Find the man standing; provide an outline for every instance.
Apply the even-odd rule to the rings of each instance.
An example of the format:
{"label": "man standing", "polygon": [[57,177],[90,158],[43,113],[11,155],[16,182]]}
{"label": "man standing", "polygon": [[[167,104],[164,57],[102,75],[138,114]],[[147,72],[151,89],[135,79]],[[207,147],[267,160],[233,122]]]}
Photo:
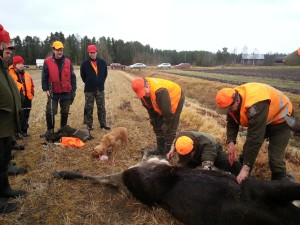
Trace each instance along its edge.
{"label": "man standing", "polygon": [[98,120],[100,124],[100,129],[110,130],[110,127],[106,123],[105,95],[104,91],[105,85],[105,81],[107,77],[107,66],[105,61],[96,56],[98,51],[96,45],[89,45],[87,49],[89,56],[89,58],[82,63],[80,69],[80,74],[82,79],[85,84],[84,90],[85,96],[84,121],[87,126],[88,130],[93,130],[93,115],[94,101],[96,100]]}
{"label": "man standing", "polygon": [[179,160],[178,161],[178,165],[184,167],[193,168],[200,167],[205,170],[212,170],[214,166],[220,169],[231,173],[237,176],[240,171],[242,166],[239,161],[235,160],[233,164],[234,165],[230,165],[227,153],[224,152],[222,147],[219,142],[215,141],[213,137],[207,133],[192,131],[185,131],[178,133],[173,143],[170,152],[166,155],[169,160],[172,156],[175,150],[177,151]]}
{"label": "man standing", "polygon": [[161,154],[165,158],[167,153],[170,151],[171,145],[176,135],[180,120],[180,115],[184,104],[185,98],[183,91],[179,85],[171,81],[157,78],[148,78],[136,77],[132,82],[132,90],[136,93],[137,97],[141,99],[142,104],[147,110],[149,115],[150,123],[153,127],[153,130],[156,135],[157,147],[155,150],[148,150],[148,154]]}
{"label": "man standing", "polygon": [[3,202],[1,198],[18,197],[23,197],[26,192],[21,190],[17,191],[12,190],[9,184],[8,173],[8,166],[10,162],[11,158],[12,142],[12,136],[16,133],[20,131],[19,123],[21,103],[20,96],[17,88],[13,80],[9,74],[7,68],[4,61],[1,56],[3,55],[3,49],[6,49],[9,43],[8,39],[10,38],[6,39],[8,32],[3,29],[2,25],[0,25],[0,124],[1,122],[0,131],[0,200],[0,213],[8,213],[12,212],[16,210],[16,206],[15,204]]}
{"label": "man standing", "polygon": [[42,71],[42,89],[46,92],[48,101],[46,107],[46,113],[47,133],[53,133],[55,125],[55,115],[57,114],[58,106],[58,101],[60,104],[61,124],[61,128],[67,125],[68,116],[70,107],[74,99],[76,90],[76,76],[72,65],[69,59],[64,56],[63,53],[64,46],[62,42],[56,41],[52,43],[53,55],[45,59]]}
{"label": "man standing", "polygon": [[268,138],[269,142],[268,150],[269,164],[272,174],[272,180],[279,180],[288,179],[286,172],[286,167],[284,159],[286,147],[291,136],[291,132],[285,120],[285,115],[291,115],[293,108],[289,98],[280,91],[268,85],[259,83],[248,83],[234,88],[224,88],[218,92],[215,99],[217,104],[220,108],[225,108],[228,110],[227,117],[227,139],[229,158],[231,162],[238,157],[238,152],[236,146],[236,138],[239,130],[239,126],[248,127],[246,141],[243,147],[243,151],[242,156],[243,166],[237,178],[237,182],[240,183],[249,176],[250,171],[254,164],[261,146],[265,138]]}

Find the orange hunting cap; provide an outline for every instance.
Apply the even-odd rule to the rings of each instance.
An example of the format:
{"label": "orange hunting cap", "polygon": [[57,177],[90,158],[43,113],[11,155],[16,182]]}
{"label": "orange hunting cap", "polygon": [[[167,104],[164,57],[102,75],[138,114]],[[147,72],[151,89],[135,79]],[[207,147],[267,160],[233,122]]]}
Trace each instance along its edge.
{"label": "orange hunting cap", "polygon": [[186,136],[181,136],[176,140],[175,147],[175,148],[178,153],[178,154],[182,155],[186,155],[191,152],[194,147],[194,143],[192,139],[190,137]]}
{"label": "orange hunting cap", "polygon": [[145,82],[144,78],[140,77],[136,77],[138,78],[133,79],[132,84],[132,88],[133,90],[136,94],[138,98],[141,98],[145,96],[146,94],[145,86]]}
{"label": "orange hunting cap", "polygon": [[58,41],[54,41],[52,45],[52,48],[56,49],[60,49],[65,47],[64,46],[62,42]]}
{"label": "orange hunting cap", "polygon": [[226,108],[232,104],[234,100],[235,90],[236,89],[230,88],[222,88],[217,94],[215,100],[217,104],[220,108]]}

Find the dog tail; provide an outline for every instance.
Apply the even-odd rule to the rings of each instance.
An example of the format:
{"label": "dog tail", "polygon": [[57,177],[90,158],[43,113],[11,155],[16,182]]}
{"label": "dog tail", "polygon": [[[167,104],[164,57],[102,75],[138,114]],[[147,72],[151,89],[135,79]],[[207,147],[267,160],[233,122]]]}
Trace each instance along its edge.
{"label": "dog tail", "polygon": [[66,179],[70,180],[81,179],[90,180],[98,183],[111,185],[114,186],[118,186],[123,183],[123,172],[112,174],[111,175],[99,176],[86,175],[79,173],[68,171],[54,171],[53,174],[54,177],[60,179]]}

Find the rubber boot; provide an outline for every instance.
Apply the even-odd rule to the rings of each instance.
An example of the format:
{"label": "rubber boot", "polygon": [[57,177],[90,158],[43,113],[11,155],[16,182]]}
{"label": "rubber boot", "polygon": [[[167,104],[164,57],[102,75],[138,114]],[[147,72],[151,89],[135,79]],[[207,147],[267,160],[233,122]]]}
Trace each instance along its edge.
{"label": "rubber boot", "polygon": [[27,171],[27,169],[25,168],[19,168],[11,162],[10,162],[8,166],[8,175],[11,176],[15,176],[26,173]]}
{"label": "rubber boot", "polygon": [[65,113],[61,114],[61,128],[63,128],[66,124],[67,126],[68,117],[68,113]]}
{"label": "rubber boot", "polygon": [[16,191],[12,189],[11,188],[9,184],[8,176],[6,172],[2,172],[0,175],[0,197],[13,198],[24,197],[26,193],[24,190],[16,190]]}
{"label": "rubber boot", "polygon": [[148,150],[148,154],[153,155],[159,155],[163,153],[165,146],[165,142],[163,137],[158,137],[156,138],[157,142],[157,148],[153,150]]}
{"label": "rubber boot", "polygon": [[11,203],[7,203],[1,200],[0,201],[0,213],[10,213],[16,211],[17,208],[15,204]]}
{"label": "rubber boot", "polygon": [[46,118],[47,128],[48,132],[50,130],[54,130],[55,122],[55,117],[50,114],[47,114],[46,112]]}
{"label": "rubber boot", "polygon": [[271,179],[272,180],[290,180],[290,179],[285,172],[274,172],[276,173],[272,172]]}
{"label": "rubber boot", "polygon": [[164,148],[162,152],[162,158],[165,159],[166,159],[166,156],[168,152],[169,152],[171,148],[171,144],[165,144]]}

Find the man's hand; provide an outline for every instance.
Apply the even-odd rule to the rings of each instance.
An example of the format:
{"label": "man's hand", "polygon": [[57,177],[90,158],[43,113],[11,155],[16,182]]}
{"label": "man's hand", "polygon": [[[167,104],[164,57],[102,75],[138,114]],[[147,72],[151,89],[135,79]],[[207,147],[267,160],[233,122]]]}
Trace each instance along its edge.
{"label": "man's hand", "polygon": [[250,171],[250,167],[246,166],[248,165],[243,165],[243,166],[238,176],[237,177],[237,181],[240,185],[249,175]]}
{"label": "man's hand", "polygon": [[50,91],[48,90],[47,89],[46,93],[49,98],[50,96]]}
{"label": "man's hand", "polygon": [[173,145],[172,143],[170,151],[166,154],[166,157],[169,161],[171,159],[174,153],[175,149],[174,143]]}
{"label": "man's hand", "polygon": [[238,160],[239,158],[239,154],[237,149],[234,143],[235,142],[229,142],[228,145],[228,159],[231,166],[233,165],[234,160]]}

